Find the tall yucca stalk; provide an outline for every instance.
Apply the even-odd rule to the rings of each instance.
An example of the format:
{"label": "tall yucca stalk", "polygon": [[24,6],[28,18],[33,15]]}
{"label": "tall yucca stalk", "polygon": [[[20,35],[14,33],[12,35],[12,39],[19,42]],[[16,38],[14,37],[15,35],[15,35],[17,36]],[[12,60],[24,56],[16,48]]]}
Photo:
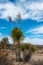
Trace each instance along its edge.
{"label": "tall yucca stalk", "polygon": [[[21,19],[21,15],[19,11],[17,15],[16,16],[16,17],[18,21],[17,24],[18,22],[18,27],[17,27],[19,31],[19,28],[21,27],[19,27]],[[8,16],[9,21],[12,23],[14,22],[11,17],[12,16]],[[14,40],[14,39],[13,38],[13,40]]]}
{"label": "tall yucca stalk", "polygon": [[[22,36],[23,38],[23,34],[20,28],[19,27],[20,22],[21,18],[21,16],[20,11],[17,15],[17,20],[18,20],[17,24],[18,22],[18,27],[16,29],[16,27],[12,30],[11,35],[13,39],[13,40],[16,44],[17,41],[16,47],[17,45],[16,52],[16,60],[19,61],[20,59],[20,50],[19,52],[20,40]],[[12,19],[9,15],[9,19],[12,23]],[[17,57],[17,55],[18,55],[18,56]]]}

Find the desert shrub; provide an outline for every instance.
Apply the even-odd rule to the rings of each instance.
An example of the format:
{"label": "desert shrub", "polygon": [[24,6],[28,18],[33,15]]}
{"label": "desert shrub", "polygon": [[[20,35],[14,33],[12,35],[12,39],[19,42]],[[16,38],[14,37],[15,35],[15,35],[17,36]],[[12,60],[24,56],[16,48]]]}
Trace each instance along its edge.
{"label": "desert shrub", "polygon": [[30,44],[26,44],[24,45],[25,49],[29,50],[28,49],[30,48]]}
{"label": "desert shrub", "polygon": [[36,46],[32,45],[30,47],[33,54],[37,49]]}
{"label": "desert shrub", "polygon": [[31,49],[32,52],[35,52],[37,48],[36,47],[36,46],[30,44],[24,43],[26,44],[21,44],[19,48],[20,49],[23,51],[24,49],[29,50]]}
{"label": "desert shrub", "polygon": [[6,57],[2,56],[0,58],[0,65],[9,65],[9,63]]}
{"label": "desert shrub", "polygon": [[23,58],[23,60],[25,63],[30,61],[31,59],[32,54],[31,50],[26,50],[26,49],[22,52],[24,53]]}
{"label": "desert shrub", "polygon": [[20,45],[19,49],[23,51],[24,49],[24,45]]}
{"label": "desert shrub", "polygon": [[24,49],[28,49],[27,50],[30,48],[30,44],[21,44],[19,48],[20,50],[24,51]]}
{"label": "desert shrub", "polygon": [[13,63],[9,60],[8,55],[9,51],[6,50],[8,49],[0,49],[0,65],[14,65],[10,63]]}

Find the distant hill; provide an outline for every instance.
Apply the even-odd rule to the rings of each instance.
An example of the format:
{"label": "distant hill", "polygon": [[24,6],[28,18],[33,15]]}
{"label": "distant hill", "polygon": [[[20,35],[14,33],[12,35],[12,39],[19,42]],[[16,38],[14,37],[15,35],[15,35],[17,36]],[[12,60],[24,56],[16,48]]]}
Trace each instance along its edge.
{"label": "distant hill", "polygon": [[43,49],[43,45],[37,45],[35,46],[39,49]]}

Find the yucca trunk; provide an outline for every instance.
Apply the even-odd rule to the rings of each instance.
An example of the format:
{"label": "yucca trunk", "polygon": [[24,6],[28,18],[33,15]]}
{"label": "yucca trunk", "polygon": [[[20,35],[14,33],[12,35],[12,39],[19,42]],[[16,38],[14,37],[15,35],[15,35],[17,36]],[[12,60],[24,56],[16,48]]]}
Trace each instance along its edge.
{"label": "yucca trunk", "polygon": [[19,45],[20,47],[20,42],[19,40],[17,44],[16,55],[16,61],[20,61],[20,52]]}

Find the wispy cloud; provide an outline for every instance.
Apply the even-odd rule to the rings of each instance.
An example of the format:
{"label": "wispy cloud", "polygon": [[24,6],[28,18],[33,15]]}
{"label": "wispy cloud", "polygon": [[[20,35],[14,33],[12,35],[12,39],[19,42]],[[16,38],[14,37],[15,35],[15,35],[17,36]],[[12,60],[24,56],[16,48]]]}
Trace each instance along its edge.
{"label": "wispy cloud", "polygon": [[36,20],[39,22],[39,21],[43,21],[43,2],[31,2],[26,4],[25,3],[25,7],[27,11],[25,14],[24,18],[27,19],[25,18]]}
{"label": "wispy cloud", "polygon": [[26,43],[30,43],[36,45],[43,45],[43,39],[37,38],[31,38],[28,37],[24,38],[23,42]]}
{"label": "wispy cloud", "polygon": [[0,32],[0,42],[4,36],[3,33]]}
{"label": "wispy cloud", "polygon": [[12,45],[13,41],[12,39],[9,35],[5,35],[2,33],[0,33],[0,40],[1,42],[2,38],[6,38],[4,37],[8,38],[9,43],[11,43]]}
{"label": "wispy cloud", "polygon": [[34,2],[36,1],[30,1],[22,0],[24,1],[20,0],[18,1],[20,2],[16,1],[16,4],[12,3],[13,2],[9,2],[5,4],[0,3],[2,4],[0,4],[0,9],[4,8],[6,10],[2,12],[1,13],[2,17],[1,15],[0,18],[6,18],[10,15],[12,18],[16,18],[16,16],[18,13],[19,11],[21,14],[21,18],[24,19],[30,19],[37,20],[39,23],[39,21],[43,21],[43,1],[39,2],[41,1],[37,2],[39,1]]}
{"label": "wispy cloud", "polygon": [[33,29],[28,30],[26,33],[38,34],[43,34],[43,26],[38,27]]}
{"label": "wispy cloud", "polygon": [[18,12],[21,12],[21,16],[23,14],[23,10],[20,5],[15,5],[12,3],[7,3],[5,7],[5,4],[0,4],[1,8],[0,6],[0,9],[4,8],[6,10],[2,12],[1,13],[0,19],[1,18],[6,18],[7,20],[8,16],[11,16],[12,18],[16,18],[16,14],[17,16]]}
{"label": "wispy cloud", "polygon": [[12,45],[13,41],[12,38],[9,36],[8,37],[9,44],[10,42]]}

